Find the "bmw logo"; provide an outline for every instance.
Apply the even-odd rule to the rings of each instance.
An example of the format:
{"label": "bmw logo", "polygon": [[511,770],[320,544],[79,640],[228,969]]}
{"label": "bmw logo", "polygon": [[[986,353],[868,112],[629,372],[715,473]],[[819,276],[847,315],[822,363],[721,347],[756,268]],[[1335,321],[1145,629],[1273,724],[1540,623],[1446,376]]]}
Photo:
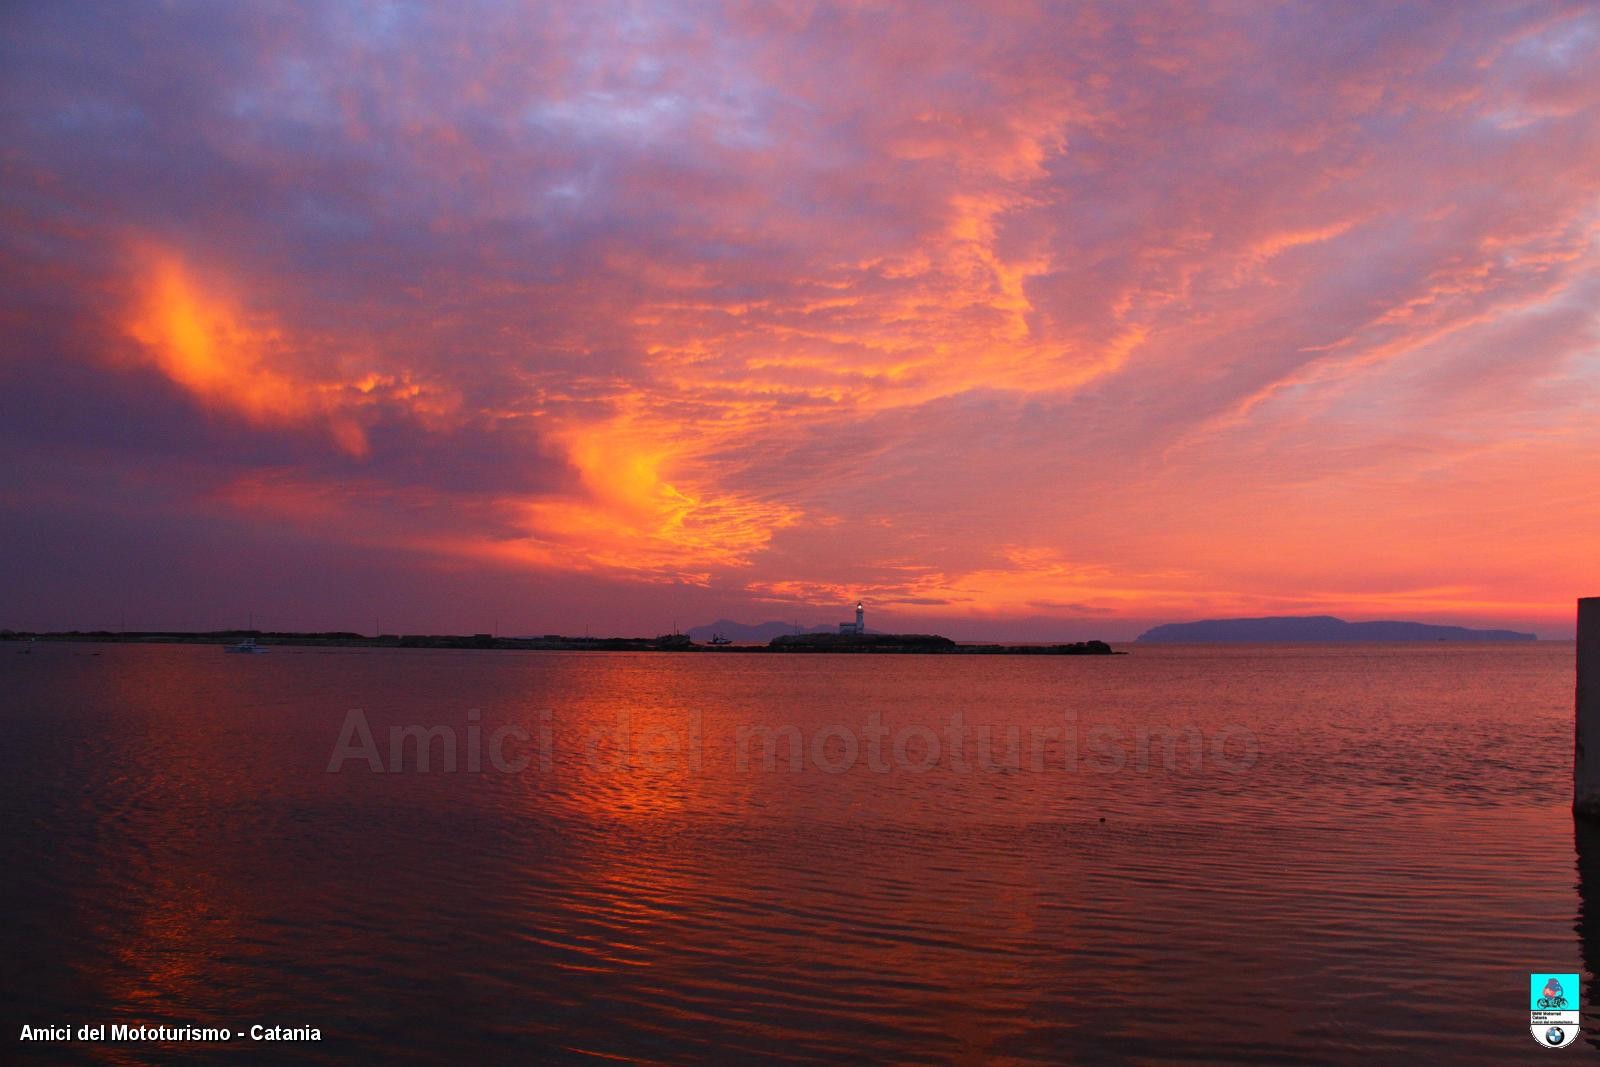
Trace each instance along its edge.
{"label": "bmw logo", "polygon": [[1564,1039],[1564,1032],[1560,1027],[1552,1026],[1546,1030],[1544,1037],[1547,1043],[1552,1046],[1557,1046],[1561,1045]]}

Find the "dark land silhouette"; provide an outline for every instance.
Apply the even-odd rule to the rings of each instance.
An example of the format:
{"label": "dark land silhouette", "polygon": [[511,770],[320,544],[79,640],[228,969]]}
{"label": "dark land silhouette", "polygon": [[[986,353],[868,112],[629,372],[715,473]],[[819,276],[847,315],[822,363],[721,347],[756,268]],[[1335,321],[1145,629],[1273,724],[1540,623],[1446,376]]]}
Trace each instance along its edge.
{"label": "dark land silhouette", "polygon": [[1538,639],[1536,634],[1496,629],[1473,629],[1405,621],[1348,622],[1332,616],[1288,616],[1276,617],[1220,619],[1164,624],[1146,631],[1136,639],[1140,643],[1310,642],[1490,641],[1530,641]]}
{"label": "dark land silhouette", "polygon": [[492,634],[454,635],[363,635],[352,632],[289,632],[242,630],[198,632],[176,631],[75,631],[40,633],[0,630],[0,641],[19,643],[18,651],[29,651],[34,642],[66,642],[148,644],[212,644],[226,647],[251,638],[260,646],[422,648],[545,651],[590,651],[716,653],[722,654],[816,652],[1047,655],[1117,655],[1105,641],[1087,641],[1068,644],[1011,645],[959,643],[939,635],[854,634],[818,633],[781,635],[762,645],[717,645],[697,643],[687,634],[678,633],[647,637],[576,637],[554,634],[535,637],[498,637]]}

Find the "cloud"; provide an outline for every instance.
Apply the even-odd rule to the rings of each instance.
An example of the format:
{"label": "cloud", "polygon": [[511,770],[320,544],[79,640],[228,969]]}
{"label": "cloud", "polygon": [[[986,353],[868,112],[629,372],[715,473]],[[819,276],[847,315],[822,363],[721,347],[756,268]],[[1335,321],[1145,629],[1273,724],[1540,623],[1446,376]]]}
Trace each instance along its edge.
{"label": "cloud", "polygon": [[[928,615],[1147,617],[1276,602],[1415,610],[1562,615],[1583,572],[1576,531],[1600,518],[1582,466],[1595,453],[1592,301],[1600,204],[1600,22],[1589,5],[1198,8],[1188,5],[597,5],[451,9],[322,4],[293,20],[238,6],[88,12],[58,5],[8,9],[0,52],[0,280],[13,448],[54,450],[56,461],[164,470],[167,514],[235,515],[323,544],[500,573],[639,585],[641,611],[691,588],[739,604],[874,597]],[[1548,562],[1537,577],[1513,577],[1528,552]],[[10,500],[35,499],[17,474]]]}

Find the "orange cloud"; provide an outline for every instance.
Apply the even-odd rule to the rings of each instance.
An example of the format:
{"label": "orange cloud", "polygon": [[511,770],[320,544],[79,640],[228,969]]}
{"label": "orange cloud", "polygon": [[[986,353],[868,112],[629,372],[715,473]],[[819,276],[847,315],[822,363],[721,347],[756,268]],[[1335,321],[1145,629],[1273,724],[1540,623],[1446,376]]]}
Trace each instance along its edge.
{"label": "orange cloud", "polygon": [[367,439],[358,421],[336,410],[345,383],[310,380],[296,376],[279,365],[288,352],[284,330],[261,316],[250,316],[229,299],[202,286],[178,256],[169,252],[149,252],[142,256],[138,299],[123,326],[151,364],[209,408],[236,413],[255,423],[292,424],[320,420],[342,450],[359,456],[367,452]]}
{"label": "orange cloud", "polygon": [[793,506],[758,499],[716,488],[706,468],[696,477],[697,449],[715,438],[698,441],[681,425],[633,411],[596,422],[571,424],[553,435],[580,476],[577,490],[510,504],[528,530],[527,538],[481,544],[478,551],[501,558],[538,564],[627,572],[642,577],[707,583],[712,569],[748,567],[777,531],[798,521],[802,513]]}

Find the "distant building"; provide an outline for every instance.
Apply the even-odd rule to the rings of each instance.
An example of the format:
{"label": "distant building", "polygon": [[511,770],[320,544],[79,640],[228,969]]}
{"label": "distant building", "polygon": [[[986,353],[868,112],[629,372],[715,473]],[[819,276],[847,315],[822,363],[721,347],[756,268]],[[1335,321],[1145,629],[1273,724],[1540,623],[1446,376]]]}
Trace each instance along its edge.
{"label": "distant building", "polygon": [[855,622],[841,622],[837,631],[841,634],[865,634],[864,617],[864,608],[862,602],[858,600],[855,610]]}

